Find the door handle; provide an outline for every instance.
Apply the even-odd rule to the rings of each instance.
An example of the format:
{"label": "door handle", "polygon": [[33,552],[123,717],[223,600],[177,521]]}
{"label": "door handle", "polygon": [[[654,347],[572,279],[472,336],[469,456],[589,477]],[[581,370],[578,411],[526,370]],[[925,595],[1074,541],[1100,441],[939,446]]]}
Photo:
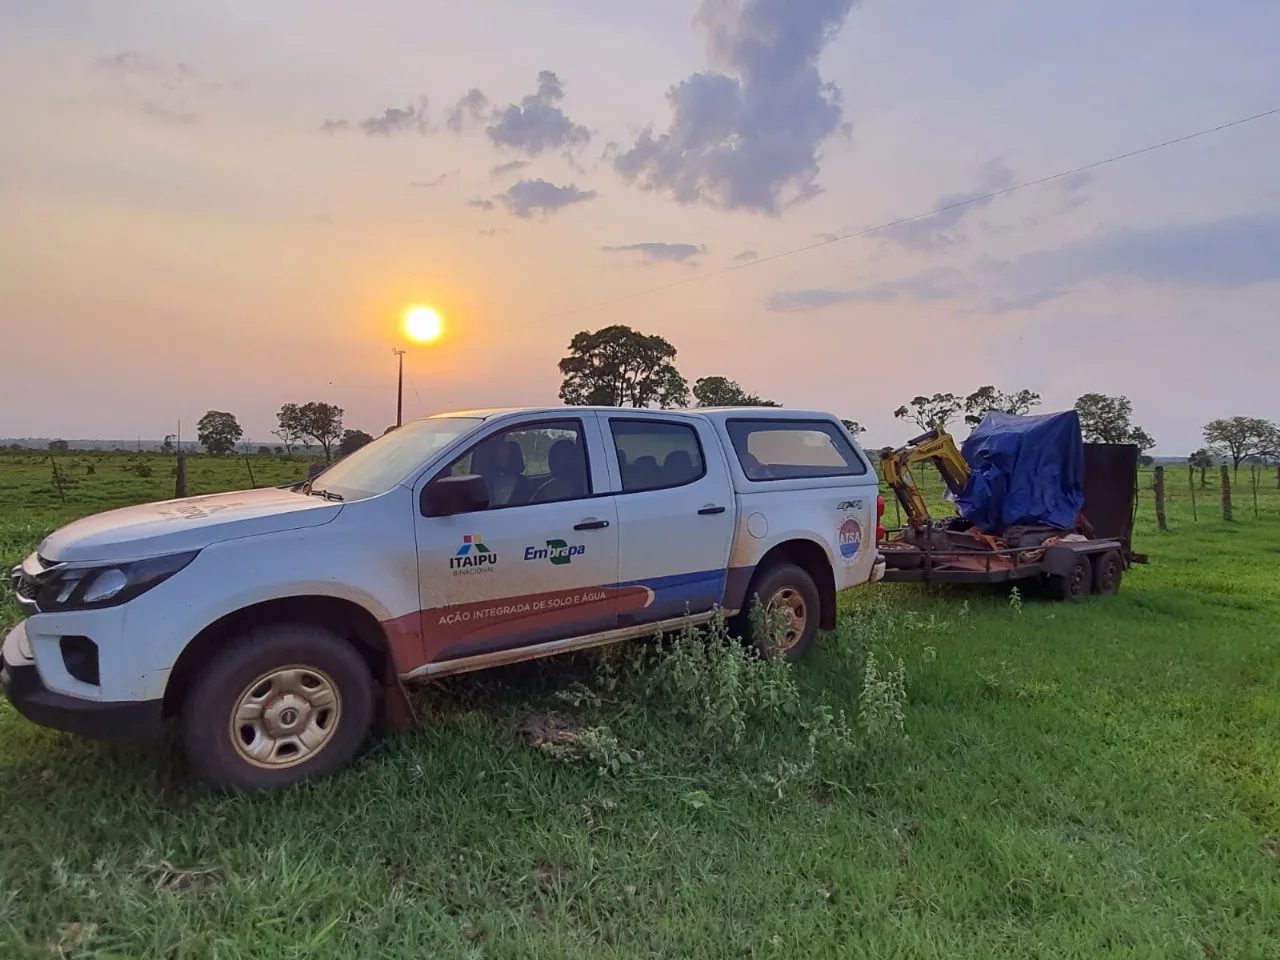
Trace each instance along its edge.
{"label": "door handle", "polygon": [[715,515],[725,512],[726,508],[724,506],[716,505],[707,505],[698,510],[698,515]]}
{"label": "door handle", "polygon": [[609,525],[609,521],[601,519],[588,519],[574,525],[573,529],[576,531],[605,528]]}

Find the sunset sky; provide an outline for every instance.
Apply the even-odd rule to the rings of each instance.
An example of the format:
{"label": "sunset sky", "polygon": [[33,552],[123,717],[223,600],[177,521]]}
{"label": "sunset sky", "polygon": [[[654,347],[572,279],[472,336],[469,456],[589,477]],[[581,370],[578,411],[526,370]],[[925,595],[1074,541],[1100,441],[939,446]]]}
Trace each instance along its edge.
{"label": "sunset sky", "polygon": [[268,442],[279,405],[322,398],[345,407],[347,425],[377,433],[394,420],[399,315],[409,303],[432,304],[446,318],[445,337],[406,354],[406,415],[465,407],[557,403],[557,362],[574,332],[621,322],[671,339],[686,378],[722,374],[783,405],[824,409],[863,422],[874,445],[906,438],[891,410],[920,392],[1034,388],[1057,410],[1085,391],[1127,394],[1162,455],[1189,452],[1205,419],[1236,414],[1280,418],[1280,115],[880,232],[769,262],[772,255],[1280,107],[1280,5],[1270,0],[1086,0],[1068,5],[986,0],[963,4],[899,0],[647,0],[361,0],[3,0],[0,12],[0,325],[3,329],[0,436],[161,437],[213,408],[235,412],[254,441]]}

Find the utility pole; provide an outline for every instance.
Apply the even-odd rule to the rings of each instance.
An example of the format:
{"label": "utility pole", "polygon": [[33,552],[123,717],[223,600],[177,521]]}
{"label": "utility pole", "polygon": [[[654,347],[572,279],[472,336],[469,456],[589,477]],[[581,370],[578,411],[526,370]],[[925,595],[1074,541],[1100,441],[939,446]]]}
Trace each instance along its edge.
{"label": "utility pole", "polygon": [[393,354],[397,355],[399,363],[397,398],[396,428],[402,426],[403,402],[403,360],[406,350],[393,348]]}

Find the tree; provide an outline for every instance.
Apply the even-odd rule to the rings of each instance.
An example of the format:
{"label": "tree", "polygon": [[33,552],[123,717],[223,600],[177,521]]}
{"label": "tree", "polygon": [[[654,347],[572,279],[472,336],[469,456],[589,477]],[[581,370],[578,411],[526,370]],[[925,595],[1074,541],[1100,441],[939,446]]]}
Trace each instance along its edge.
{"label": "tree", "polygon": [[1280,454],[1280,427],[1266,419],[1238,416],[1211,420],[1203,429],[1203,436],[1208,446],[1214,451],[1231,460],[1234,474],[1238,474],[1239,464],[1249,458],[1268,458]]}
{"label": "tree", "polygon": [[344,457],[373,441],[373,437],[366,432],[356,429],[347,429],[343,433],[339,446],[338,453],[340,457]]}
{"label": "tree", "polygon": [[234,451],[235,446],[242,436],[244,432],[233,414],[227,412],[210,410],[197,422],[197,438],[200,444],[204,446],[207,452],[213,455],[221,455]]}
{"label": "tree", "polygon": [[331,460],[332,446],[342,435],[343,408],[324,402],[308,402],[297,407],[296,425],[301,437],[313,439],[322,447],[326,461]]}
{"label": "tree", "polygon": [[841,422],[852,436],[856,437],[865,431],[865,428],[858,423],[858,422],[846,419],[842,419]]}
{"label": "tree", "polygon": [[738,383],[722,376],[702,377],[695,382],[692,392],[698,407],[738,406],[779,407],[778,403],[748,393],[742,389]]}
{"label": "tree", "polygon": [[260,456],[267,456],[271,454],[271,450],[269,446],[264,445],[260,445],[257,449],[257,454]]}
{"label": "tree", "polygon": [[48,442],[47,449],[53,453],[64,453],[69,451],[69,441],[62,439],[55,439]]}
{"label": "tree", "polygon": [[964,398],[965,422],[970,426],[977,426],[989,412],[998,412],[1016,415],[1027,415],[1032,408],[1040,403],[1040,394],[1026,389],[1010,394],[1006,394],[998,390],[992,384],[980,388]]}
{"label": "tree", "polygon": [[282,441],[287,455],[292,456],[292,447],[303,439],[304,435],[301,430],[300,408],[298,404],[286,403],[280,409],[277,415],[278,423],[278,428],[271,433]]}
{"label": "tree", "polygon": [[1199,470],[1200,478],[1200,485],[1202,489],[1206,488],[1206,470],[1214,465],[1214,461],[1210,451],[1206,448],[1200,448],[1192,453],[1188,459],[1188,464],[1191,469]]}
{"label": "tree", "polygon": [[936,393],[932,397],[918,396],[912,399],[909,405],[900,406],[894,413],[895,418],[908,420],[916,424],[923,430],[930,430],[939,427],[944,427],[953,420],[961,408],[961,400],[952,393]]}
{"label": "tree", "polygon": [[1144,453],[1155,445],[1154,439],[1140,427],[1132,424],[1132,403],[1124,396],[1114,397],[1096,393],[1089,393],[1078,398],[1074,407],[1079,417],[1083,438],[1086,442],[1107,443],[1134,443]]}
{"label": "tree", "polygon": [[176,435],[170,434],[164,437],[160,450],[161,453],[170,454],[174,452]]}
{"label": "tree", "polygon": [[624,325],[611,325],[594,332],[582,331],[571,339],[568,355],[558,363],[564,378],[558,395],[566,404],[646,407],[655,404],[664,408],[685,405],[688,400],[688,385],[673,363],[677,350],[663,336],[643,334]]}

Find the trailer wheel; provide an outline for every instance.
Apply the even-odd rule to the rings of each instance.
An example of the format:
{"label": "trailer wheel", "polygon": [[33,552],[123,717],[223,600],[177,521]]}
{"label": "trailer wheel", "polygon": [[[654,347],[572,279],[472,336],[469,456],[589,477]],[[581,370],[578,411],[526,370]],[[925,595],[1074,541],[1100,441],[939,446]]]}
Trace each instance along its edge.
{"label": "trailer wheel", "polygon": [[1089,595],[1092,587],[1092,565],[1088,556],[1083,553],[1075,553],[1070,567],[1062,574],[1051,574],[1048,578],[1048,589],[1054,599],[1066,601],[1078,600]]}
{"label": "trailer wheel", "polygon": [[1093,575],[1093,591],[1099,595],[1114,595],[1119,591],[1124,568],[1123,559],[1119,551],[1111,550],[1101,555],[1094,564]]}
{"label": "trailer wheel", "polygon": [[375,705],[373,680],[361,655],[341,637],[325,629],[304,624],[279,623],[252,628],[230,644],[199,676],[184,705],[183,718],[186,754],[200,777],[222,788],[249,790],[279,787],[335,772],[356,754],[371,724]]}

